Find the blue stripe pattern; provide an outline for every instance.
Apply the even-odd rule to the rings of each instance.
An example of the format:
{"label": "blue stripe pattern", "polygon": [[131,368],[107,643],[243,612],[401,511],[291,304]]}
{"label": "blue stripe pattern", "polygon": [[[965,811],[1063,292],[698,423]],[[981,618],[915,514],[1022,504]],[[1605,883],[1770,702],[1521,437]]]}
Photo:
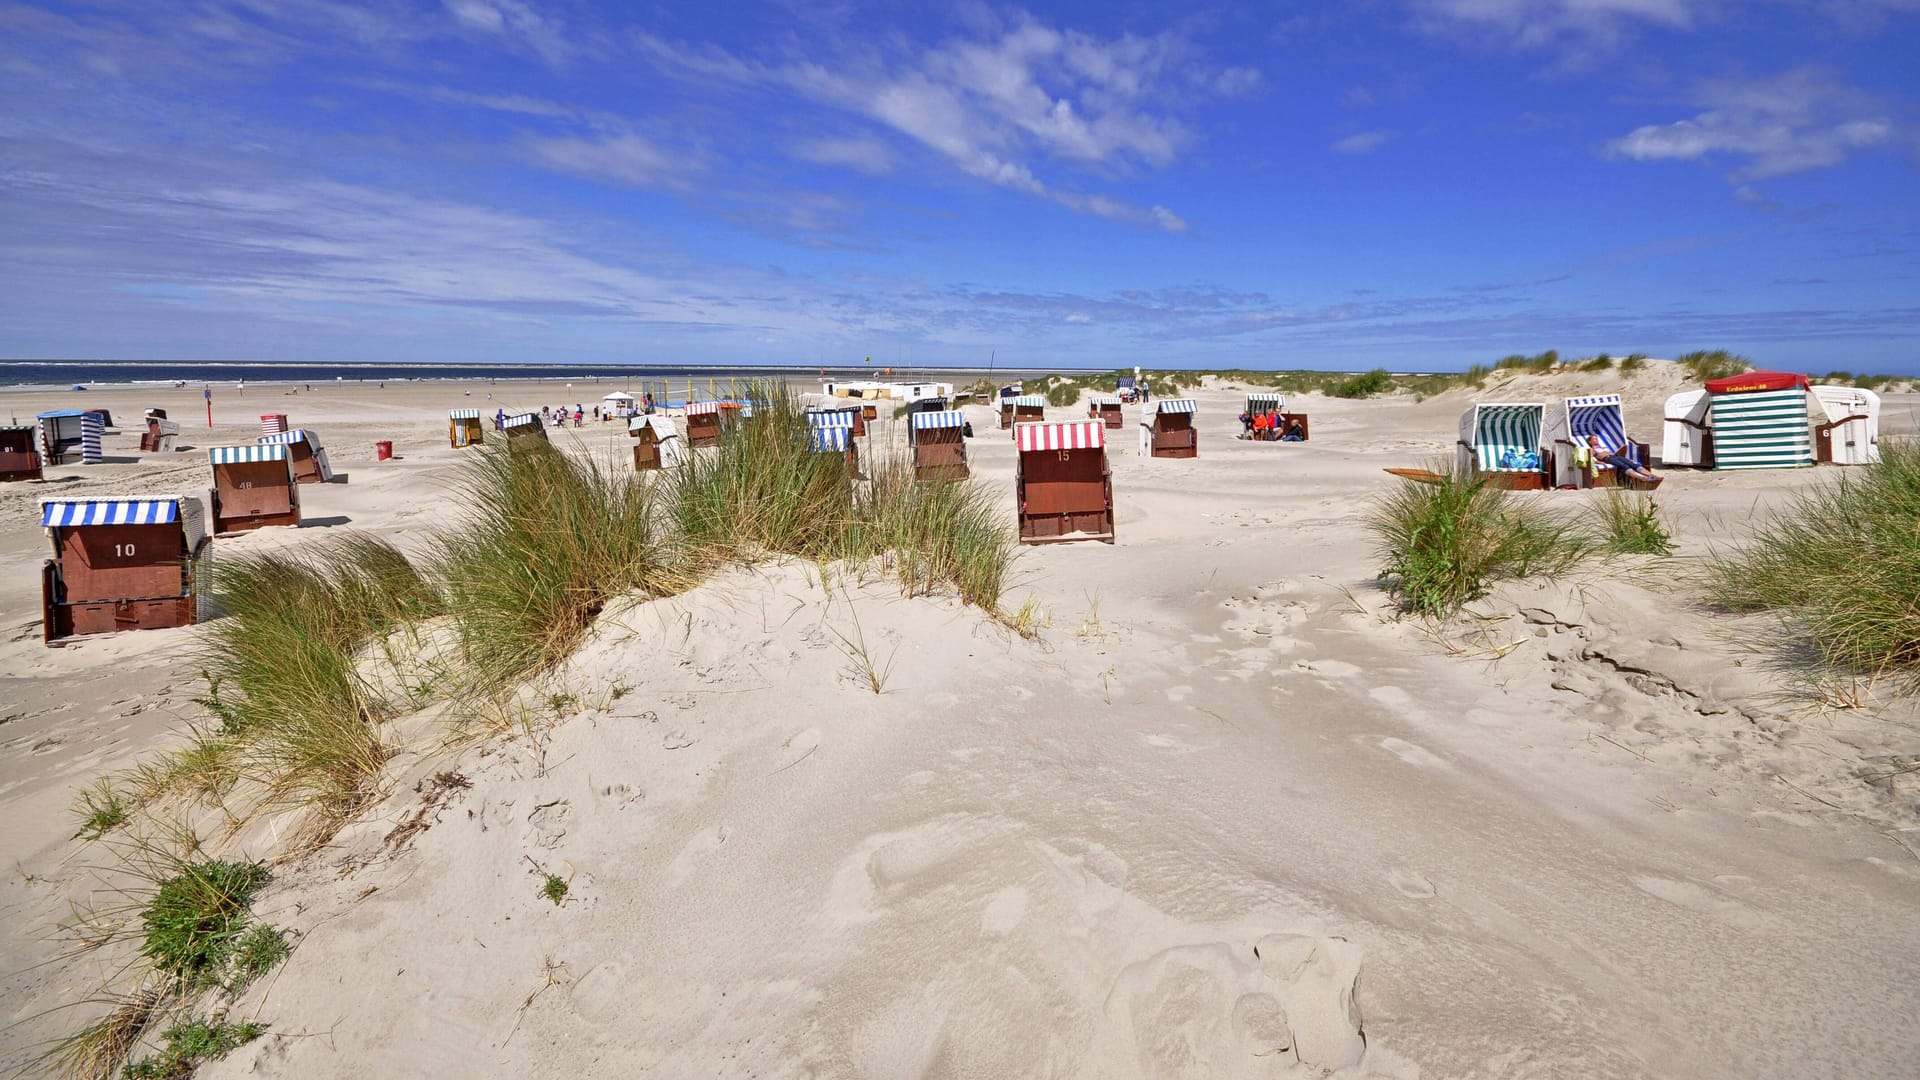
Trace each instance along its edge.
{"label": "blue stripe pattern", "polygon": [[1196,413],[1196,402],[1191,399],[1166,399],[1155,403],[1156,410],[1161,413]]}
{"label": "blue stripe pattern", "polygon": [[910,425],[913,429],[960,428],[965,424],[964,414],[956,409],[945,411],[931,411],[916,413],[910,416]]}
{"label": "blue stripe pattern", "polygon": [[216,465],[270,461],[282,461],[288,459],[289,451],[287,446],[282,444],[267,445],[215,447],[209,449],[210,463]]}
{"label": "blue stripe pattern", "polygon": [[258,441],[263,444],[291,444],[301,442],[310,442],[317,446],[317,441],[310,438],[309,433],[304,429],[294,429],[262,436]]}
{"label": "blue stripe pattern", "polygon": [[117,524],[157,524],[172,523],[178,521],[178,504],[175,499],[161,500],[92,500],[84,501],[42,500],[42,527],[60,527]]}
{"label": "blue stripe pattern", "polygon": [[814,426],[809,428],[808,443],[810,449],[819,452],[845,452],[850,444],[852,434],[850,426]]}

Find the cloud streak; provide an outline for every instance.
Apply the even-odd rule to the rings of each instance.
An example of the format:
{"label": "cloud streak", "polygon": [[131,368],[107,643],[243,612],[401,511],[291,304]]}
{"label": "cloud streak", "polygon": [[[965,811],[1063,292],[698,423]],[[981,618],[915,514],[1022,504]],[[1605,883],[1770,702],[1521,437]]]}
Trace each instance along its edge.
{"label": "cloud streak", "polygon": [[1644,162],[1732,158],[1746,162],[1728,177],[1739,184],[1843,163],[1852,152],[1888,144],[1895,138],[1896,125],[1871,98],[1813,69],[1801,69],[1767,80],[1717,80],[1700,83],[1692,100],[1705,110],[1690,118],[1669,123],[1642,126],[1607,143],[1606,151],[1610,156]]}

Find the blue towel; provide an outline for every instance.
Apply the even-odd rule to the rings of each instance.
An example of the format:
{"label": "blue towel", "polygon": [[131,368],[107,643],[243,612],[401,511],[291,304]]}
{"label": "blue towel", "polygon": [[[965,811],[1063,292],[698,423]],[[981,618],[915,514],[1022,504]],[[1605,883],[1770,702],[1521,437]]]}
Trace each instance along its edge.
{"label": "blue towel", "polygon": [[1536,470],[1541,467],[1538,452],[1508,447],[1499,457],[1499,467],[1504,470]]}

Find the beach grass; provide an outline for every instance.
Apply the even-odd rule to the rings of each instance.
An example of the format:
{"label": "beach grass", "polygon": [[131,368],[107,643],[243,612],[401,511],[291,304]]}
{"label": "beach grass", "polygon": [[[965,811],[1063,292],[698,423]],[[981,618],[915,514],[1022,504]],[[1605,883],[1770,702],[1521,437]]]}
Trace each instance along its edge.
{"label": "beach grass", "polygon": [[1486,593],[1496,580],[1563,574],[1592,552],[1593,543],[1574,520],[1522,496],[1490,486],[1484,476],[1445,472],[1438,483],[1404,481],[1373,505],[1365,520],[1382,563],[1379,579],[1404,612],[1443,619]]}
{"label": "beach grass", "polygon": [[1768,644],[1784,649],[1808,649],[1835,673],[1888,681],[1903,693],[1920,693],[1920,451],[1920,444],[1908,438],[1881,442],[1882,462],[1796,492],[1779,512],[1761,525],[1746,545],[1714,553],[1707,566],[1712,601],[1734,612],[1772,612],[1780,617],[1767,634]]}
{"label": "beach grass", "polygon": [[1686,367],[1693,377],[1701,382],[1733,376],[1752,370],[1752,364],[1746,357],[1737,355],[1723,349],[1693,351],[1678,357],[1676,362]]}
{"label": "beach grass", "polygon": [[483,689],[500,689],[550,669],[566,658],[610,599],[633,591],[666,596],[683,587],[663,539],[655,505],[658,483],[618,463],[567,453],[543,440],[526,440],[512,447],[486,446],[465,463],[453,486],[463,507],[450,528],[438,537],[428,563],[457,629],[469,681]]}
{"label": "beach grass", "polygon": [[1672,554],[1672,535],[1654,499],[1645,492],[1630,492],[1610,487],[1593,505],[1601,542],[1608,551],[1617,554],[1643,554],[1667,556]]}

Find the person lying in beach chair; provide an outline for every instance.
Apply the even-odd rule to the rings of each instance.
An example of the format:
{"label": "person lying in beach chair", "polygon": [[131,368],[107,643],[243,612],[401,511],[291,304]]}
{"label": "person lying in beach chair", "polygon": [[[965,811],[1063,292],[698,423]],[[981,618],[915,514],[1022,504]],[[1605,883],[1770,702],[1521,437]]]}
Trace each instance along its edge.
{"label": "person lying in beach chair", "polygon": [[1625,443],[1621,447],[1611,450],[1607,449],[1597,434],[1589,434],[1588,439],[1588,449],[1595,466],[1613,468],[1619,472],[1624,483],[1626,478],[1636,479],[1648,484],[1657,486],[1662,480],[1637,460],[1631,442]]}

